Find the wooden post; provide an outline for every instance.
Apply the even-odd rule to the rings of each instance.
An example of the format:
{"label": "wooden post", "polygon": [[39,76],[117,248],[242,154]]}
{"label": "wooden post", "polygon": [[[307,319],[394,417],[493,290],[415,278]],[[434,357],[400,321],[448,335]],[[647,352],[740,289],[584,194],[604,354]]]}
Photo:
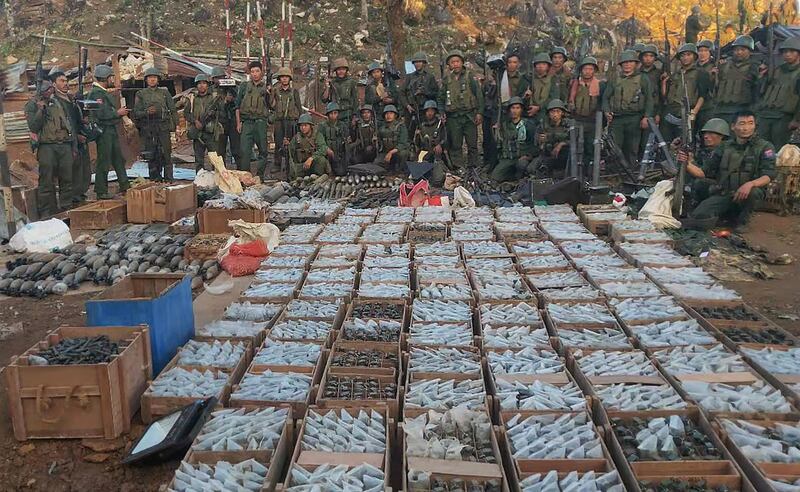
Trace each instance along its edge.
{"label": "wooden post", "polygon": [[5,119],[4,116],[3,103],[5,88],[4,80],[0,80],[0,189],[2,189],[2,197],[5,214],[5,220],[8,233],[9,239],[16,233],[16,224],[14,218],[14,209],[10,171],[6,147]]}

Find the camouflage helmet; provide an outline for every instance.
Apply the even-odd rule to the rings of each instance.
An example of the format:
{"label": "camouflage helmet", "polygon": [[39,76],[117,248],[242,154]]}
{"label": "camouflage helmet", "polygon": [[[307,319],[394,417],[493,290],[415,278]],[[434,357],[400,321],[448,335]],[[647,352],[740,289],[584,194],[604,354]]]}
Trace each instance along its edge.
{"label": "camouflage helmet", "polygon": [[751,51],[753,51],[755,45],[754,40],[751,36],[747,35],[740,35],[735,39],[731,45],[733,47],[741,46],[746,48]]}
{"label": "camouflage helmet", "polygon": [[335,111],[340,111],[340,106],[335,102],[330,102],[326,105],[325,114],[327,115],[332,112]]}
{"label": "camouflage helmet", "polygon": [[791,50],[800,51],[800,37],[791,37],[783,41],[778,47],[779,51],[787,50]]}
{"label": "camouflage helmet", "polygon": [[227,76],[224,68],[222,67],[216,66],[214,67],[213,67],[210,74],[211,78],[223,77]]}
{"label": "camouflage helmet", "polygon": [[374,112],[373,106],[370,104],[364,104],[359,108],[359,112],[367,111]]}
{"label": "camouflage helmet", "polygon": [[719,118],[710,118],[706,123],[701,129],[701,133],[709,132],[718,134],[722,135],[726,137],[730,137],[730,126],[726,120]]}
{"label": "camouflage helmet", "polygon": [[289,77],[290,80],[292,80],[292,72],[290,68],[288,67],[282,67],[277,71],[276,75],[278,78],[283,77]]}
{"label": "camouflage helmet", "polygon": [[554,99],[549,102],[547,106],[547,110],[548,112],[554,109],[559,109],[568,112],[568,110],[565,104],[562,100],[558,99]]}
{"label": "camouflage helmet", "polygon": [[411,59],[412,63],[420,61],[421,62],[428,63],[428,57],[426,53],[419,51],[421,52],[416,52],[412,57]]}
{"label": "camouflage helmet", "polygon": [[147,69],[144,73],[144,77],[145,79],[150,76],[155,76],[161,79],[162,75],[160,71],[156,68],[152,67]]}
{"label": "camouflage helmet", "polygon": [[550,50],[550,54],[549,52],[551,59],[554,54],[562,54],[565,58],[569,57],[565,48],[560,46],[555,46]]}
{"label": "camouflage helmet", "polygon": [[646,53],[650,53],[656,55],[657,57],[658,53],[658,49],[656,45],[654,44],[645,44],[643,48],[640,52],[640,56]]}
{"label": "camouflage helmet", "polygon": [[524,103],[522,98],[518,96],[513,96],[508,100],[506,104],[509,108],[514,105],[520,105],[524,107]]}
{"label": "camouflage helmet", "polygon": [[341,57],[343,58],[338,58],[334,60],[332,66],[332,70],[336,71],[339,68],[344,68],[349,69],[349,64],[345,57]]}
{"label": "camouflage helmet", "polygon": [[696,57],[698,53],[697,46],[693,43],[686,43],[681,45],[674,56],[678,59],[682,53],[688,52],[694,54]]}
{"label": "camouflage helmet", "polygon": [[450,59],[454,57],[459,57],[462,61],[462,63],[465,59],[464,53],[460,50],[456,49],[451,51],[447,54],[446,61],[444,62],[449,63]]}
{"label": "camouflage helmet", "polygon": [[209,76],[203,73],[199,73],[201,74],[196,75],[194,79],[194,83],[197,84],[200,82],[206,82],[206,83],[210,82],[210,80]]}
{"label": "camouflage helmet", "polygon": [[597,70],[599,67],[598,62],[596,58],[591,56],[585,56],[581,62],[578,67],[580,69],[585,66],[588,65],[593,65]]}
{"label": "camouflage helmet", "polygon": [[100,64],[95,67],[94,71],[94,75],[95,79],[100,80],[104,80],[113,75],[113,71],[112,67],[104,64]]}
{"label": "camouflage helmet", "polygon": [[548,65],[552,65],[552,62],[550,58],[550,55],[546,53],[539,53],[534,56],[533,63],[535,67],[536,64],[543,63],[547,63]]}
{"label": "camouflage helmet", "polygon": [[714,45],[713,41],[709,40],[701,40],[697,45],[698,50],[701,48],[706,48],[710,50],[714,49]]}
{"label": "camouflage helmet", "polygon": [[61,67],[57,66],[53,66],[55,67],[52,67],[47,76],[51,81],[55,81],[59,76],[65,75],[64,71]]}
{"label": "camouflage helmet", "polygon": [[298,119],[298,124],[305,124],[314,125],[314,122],[312,116],[308,113],[303,113]]}
{"label": "camouflage helmet", "polygon": [[638,53],[642,53],[644,50],[646,46],[644,43],[638,42],[640,43],[636,43],[629,49]]}
{"label": "camouflage helmet", "polygon": [[368,69],[367,73],[370,74],[375,70],[379,70],[383,71],[383,68],[380,63],[376,62],[372,62],[368,67]]}
{"label": "camouflage helmet", "polygon": [[423,106],[423,110],[432,109],[438,111],[438,105],[436,101],[432,100],[427,100],[424,104]]}
{"label": "camouflage helmet", "polygon": [[385,106],[383,110],[383,114],[385,114],[391,112],[396,113],[394,114],[399,114],[397,109],[395,105],[390,104],[390,105]]}
{"label": "camouflage helmet", "polygon": [[620,55],[620,59],[618,63],[620,65],[626,62],[638,62],[639,60],[636,52],[631,50],[624,50]]}

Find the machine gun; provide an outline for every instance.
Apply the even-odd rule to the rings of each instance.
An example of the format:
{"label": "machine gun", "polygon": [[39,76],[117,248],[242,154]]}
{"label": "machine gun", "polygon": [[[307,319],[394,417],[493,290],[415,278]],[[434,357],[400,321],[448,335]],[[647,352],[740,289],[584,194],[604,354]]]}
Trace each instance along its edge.
{"label": "machine gun", "polygon": [[[681,81],[683,92],[681,112],[681,128],[682,132],[681,139],[681,143],[682,149],[688,153],[694,152],[694,139],[691,115],[691,106],[684,74],[682,73]],[[678,170],[674,185],[674,195],[672,205],[672,210],[674,218],[679,218],[682,210],[685,181],[686,171],[686,163],[682,161]]]}

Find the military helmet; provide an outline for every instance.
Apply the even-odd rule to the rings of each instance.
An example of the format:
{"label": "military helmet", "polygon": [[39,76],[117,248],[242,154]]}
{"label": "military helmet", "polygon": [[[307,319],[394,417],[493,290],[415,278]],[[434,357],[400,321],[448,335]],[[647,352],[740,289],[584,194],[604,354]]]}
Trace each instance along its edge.
{"label": "military helmet", "polygon": [[423,110],[432,109],[439,111],[438,110],[438,105],[436,101],[432,100],[428,100],[424,103],[423,108]]}
{"label": "military helmet", "polygon": [[552,62],[550,58],[550,55],[546,53],[539,53],[534,56],[533,62],[534,66],[539,63],[547,63],[548,65],[552,65]]}
{"label": "military helmet", "polygon": [[639,60],[636,52],[631,50],[624,50],[620,55],[620,59],[618,64],[622,65],[620,64],[627,62],[638,62]]}
{"label": "military helmet", "polygon": [[676,58],[680,57],[681,54],[687,52],[693,53],[694,55],[698,55],[697,46],[693,43],[686,43],[682,45],[681,45],[679,49],[677,51],[675,56]]}
{"label": "military helmet", "polygon": [[155,76],[159,78],[159,80],[162,76],[161,73],[157,68],[153,67],[147,69],[144,73],[144,77],[145,79],[150,76]]}
{"label": "military helmet", "polygon": [[791,50],[800,51],[800,37],[791,37],[783,41],[779,46],[779,51],[787,50]]}
{"label": "military helmet", "polygon": [[55,81],[56,78],[65,74],[64,70],[58,66],[53,66],[55,67],[52,67],[48,74],[47,79],[48,77],[51,81]]}
{"label": "military helmet", "polygon": [[223,77],[227,75],[224,68],[222,67],[216,66],[214,67],[213,67],[210,74],[211,78]]}
{"label": "military helmet", "polygon": [[334,111],[340,111],[340,106],[335,102],[329,102],[326,106],[325,113],[326,115]]}
{"label": "military helmet", "polygon": [[359,108],[359,112],[366,111],[374,112],[373,106],[370,104],[364,104]]}
{"label": "military helmet", "polygon": [[349,69],[349,65],[347,60],[345,59],[347,58],[341,57],[343,58],[338,58],[333,61],[332,68],[335,72],[338,68],[344,68]]}
{"label": "military helmet", "polygon": [[391,112],[392,112],[399,115],[398,111],[395,105],[391,105],[391,104],[384,107],[383,114],[385,114]]}
{"label": "military helmet", "polygon": [[646,46],[644,43],[638,42],[633,45],[629,50],[634,51],[638,53],[642,53],[644,50]]}
{"label": "military helmet", "polygon": [[714,45],[713,41],[709,40],[701,40],[697,45],[698,51],[700,47],[701,48],[706,48],[710,50],[714,49]]}
{"label": "military helmet", "polygon": [[514,105],[520,105],[524,107],[524,103],[522,98],[518,96],[514,96],[509,99],[507,103],[506,103],[509,108]]}
{"label": "military helmet", "polygon": [[719,134],[728,137],[730,136],[730,126],[726,120],[719,118],[710,118],[706,123],[701,129],[701,133],[710,132]]}
{"label": "military helmet", "polygon": [[298,124],[307,124],[314,125],[314,122],[312,116],[308,113],[303,113],[298,119]]}
{"label": "military helmet", "polygon": [[104,80],[113,75],[113,71],[112,67],[104,64],[100,64],[95,67],[94,71],[94,75],[95,79],[100,80]]}
{"label": "military helmet", "polygon": [[45,79],[41,82],[40,91],[41,93],[45,92],[50,89],[54,87],[51,81]]}
{"label": "military helmet", "polygon": [[701,10],[699,5],[694,5],[696,6],[692,6],[691,11],[694,14],[699,14]]}
{"label": "military helmet", "polygon": [[368,67],[368,69],[367,73],[370,74],[375,70],[383,70],[383,68],[380,63],[376,62],[372,62]]}
{"label": "military helmet", "polygon": [[556,46],[551,49],[549,53],[551,57],[555,54],[562,54],[565,58],[568,56],[565,48],[560,46]]}
{"label": "military helmet", "polygon": [[199,73],[194,79],[194,83],[197,84],[200,82],[210,82],[210,80],[209,76],[203,73]]}
{"label": "military helmet", "polygon": [[411,59],[412,63],[415,62],[419,61],[423,62],[428,63],[428,57],[426,53],[419,51],[421,52],[416,52],[412,57]]}
{"label": "military helmet", "polygon": [[276,76],[279,78],[285,76],[290,78],[291,81],[292,77],[292,72],[290,68],[288,67],[281,67],[277,72]]}
{"label": "military helmet", "polygon": [[733,47],[741,46],[746,48],[751,51],[753,51],[755,46],[754,40],[751,36],[747,35],[740,35],[735,39],[731,45]]}
{"label": "military helmet", "polygon": [[450,59],[454,57],[459,57],[462,61],[462,63],[465,59],[464,53],[460,50],[456,49],[451,51],[447,54],[446,61],[444,62],[449,63]]}
{"label": "military helmet", "polygon": [[568,110],[565,104],[562,100],[558,99],[554,99],[549,102],[547,106],[547,111],[549,112],[551,110],[556,109],[560,109],[566,112],[568,112]]}
{"label": "military helmet", "polygon": [[580,70],[583,66],[588,65],[593,65],[596,69],[599,67],[598,62],[596,58],[591,56],[585,56],[581,62],[578,67]]}
{"label": "military helmet", "polygon": [[656,55],[657,57],[658,53],[658,49],[655,44],[645,44],[643,48],[640,52],[640,56],[646,53],[650,53]]}

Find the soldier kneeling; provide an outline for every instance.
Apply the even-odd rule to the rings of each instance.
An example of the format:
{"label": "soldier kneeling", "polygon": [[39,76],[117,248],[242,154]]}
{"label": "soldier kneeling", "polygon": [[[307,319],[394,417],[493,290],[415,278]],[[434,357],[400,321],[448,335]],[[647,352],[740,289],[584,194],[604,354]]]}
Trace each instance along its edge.
{"label": "soldier kneeling", "polygon": [[509,181],[517,178],[519,174],[528,172],[535,153],[535,144],[536,124],[531,120],[523,117],[524,103],[520,97],[515,96],[509,99],[508,108],[509,118],[503,118],[499,138],[501,145],[501,154],[498,164],[492,171],[491,178],[496,181]]}
{"label": "soldier kneeling", "polygon": [[300,116],[298,120],[299,131],[292,139],[289,147],[290,169],[290,177],[294,178],[314,174],[318,175],[331,174],[330,164],[326,157],[327,146],[323,137],[314,127],[314,123],[310,114],[306,113]]}
{"label": "soldier kneeling", "polygon": [[431,171],[431,183],[435,186],[442,186],[445,176],[445,160],[446,156],[444,150],[446,143],[446,132],[445,127],[438,113],[438,106],[436,101],[429,100],[424,103],[423,109],[424,111],[424,120],[420,122],[415,133],[414,142],[416,149],[421,152],[425,150],[426,154],[424,160],[433,163],[433,168]]}

